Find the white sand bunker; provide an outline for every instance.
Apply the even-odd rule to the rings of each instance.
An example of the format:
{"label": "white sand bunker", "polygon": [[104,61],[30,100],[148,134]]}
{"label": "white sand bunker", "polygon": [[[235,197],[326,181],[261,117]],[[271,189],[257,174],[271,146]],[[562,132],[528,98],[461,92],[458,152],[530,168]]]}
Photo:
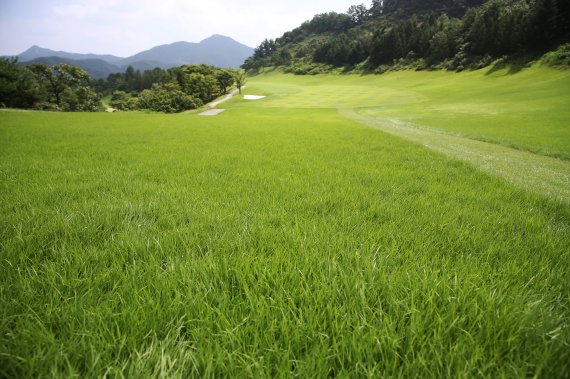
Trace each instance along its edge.
{"label": "white sand bunker", "polygon": [[212,110],[208,110],[199,114],[201,116],[215,116],[225,111],[225,109],[210,109]]}
{"label": "white sand bunker", "polygon": [[244,99],[247,100],[258,100],[266,97],[267,96],[250,95],[244,95]]}

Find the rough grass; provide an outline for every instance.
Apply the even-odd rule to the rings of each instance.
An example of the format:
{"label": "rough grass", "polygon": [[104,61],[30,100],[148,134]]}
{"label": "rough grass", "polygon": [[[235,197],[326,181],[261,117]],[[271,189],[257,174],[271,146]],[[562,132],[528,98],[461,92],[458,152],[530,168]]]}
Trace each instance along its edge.
{"label": "rough grass", "polygon": [[370,116],[397,118],[407,122],[439,129],[451,133],[568,160],[570,155],[570,71],[536,66],[512,75],[507,67],[500,69],[485,68],[477,71],[458,73],[438,71],[434,72],[418,72],[408,71],[388,73],[376,76],[336,75],[300,76],[277,74],[267,74],[249,79],[247,92],[268,96],[251,107],[332,108],[356,108]]}
{"label": "rough grass", "polygon": [[523,192],[470,166],[340,117],[334,110],[243,108],[246,103],[235,102],[233,108],[211,119],[193,115],[117,114],[56,114],[37,112],[0,112],[0,376],[11,377],[289,377],[569,377],[570,210],[567,205]]}

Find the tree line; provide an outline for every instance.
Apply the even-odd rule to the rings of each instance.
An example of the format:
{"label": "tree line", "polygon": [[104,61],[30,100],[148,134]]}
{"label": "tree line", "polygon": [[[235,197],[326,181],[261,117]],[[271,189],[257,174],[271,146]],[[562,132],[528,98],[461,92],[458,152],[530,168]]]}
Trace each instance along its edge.
{"label": "tree line", "polygon": [[198,108],[224,94],[234,85],[239,72],[231,69],[223,69],[201,64],[203,65],[187,65],[166,70],[158,68],[141,72],[130,67],[123,73],[111,74],[106,81],[101,83],[101,91],[112,94],[110,105],[114,108],[120,110],[132,110],[147,109],[160,112],[171,113],[180,112],[185,110]]}
{"label": "tree line", "polygon": [[223,69],[206,65],[186,65],[166,70],[159,68],[142,72],[129,66],[124,73],[110,74],[106,80],[92,80],[87,72],[81,68],[66,64],[59,64],[51,67],[40,62],[24,66],[20,65],[15,57],[10,59],[0,59],[0,106],[5,107],[57,111],[103,111],[102,98],[111,95],[110,106],[117,110],[141,110],[145,109],[158,112],[173,113],[198,108],[224,94],[235,85],[241,89],[246,78],[241,70]]}
{"label": "tree line", "polygon": [[44,64],[36,63],[23,67],[18,64],[17,59],[0,59],[0,106],[5,107],[31,109],[59,111],[97,111],[102,110],[101,97],[93,88],[91,79],[88,73],[81,68],[65,64],[60,64],[50,67]]}
{"label": "tree line", "polygon": [[322,64],[339,67],[363,64],[372,67],[396,64],[403,61],[412,62],[420,68],[436,68],[465,69],[504,55],[521,54],[553,48],[570,40],[570,1],[566,0],[385,0],[374,0],[369,8],[363,4],[351,6],[346,13],[326,13],[317,15],[297,28],[274,40],[264,40],[242,67],[247,70],[254,70],[268,66],[283,66],[289,68],[303,64]]}

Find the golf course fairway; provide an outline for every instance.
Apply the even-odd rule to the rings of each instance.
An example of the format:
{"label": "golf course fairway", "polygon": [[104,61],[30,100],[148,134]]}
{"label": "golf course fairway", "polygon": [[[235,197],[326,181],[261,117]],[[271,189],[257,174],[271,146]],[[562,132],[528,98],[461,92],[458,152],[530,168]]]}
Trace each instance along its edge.
{"label": "golf course fairway", "polygon": [[[375,76],[343,75],[296,76],[273,72],[250,77],[244,94],[266,97],[248,101],[239,95],[218,106],[226,111],[210,118],[192,112],[173,115],[140,112],[66,113],[1,110],[0,119],[0,377],[405,377],[566,377],[570,369],[570,210],[568,172],[570,157],[570,71],[533,66],[516,73],[489,69],[461,73],[404,71]],[[522,160],[526,172],[509,163]],[[529,183],[534,171],[542,179]]]}

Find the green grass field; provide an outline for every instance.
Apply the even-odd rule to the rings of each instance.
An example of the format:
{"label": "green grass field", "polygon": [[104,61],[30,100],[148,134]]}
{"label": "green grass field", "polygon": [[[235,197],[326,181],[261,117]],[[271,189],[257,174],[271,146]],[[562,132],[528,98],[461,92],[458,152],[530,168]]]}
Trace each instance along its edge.
{"label": "green grass field", "polygon": [[422,126],[430,127],[480,140],[487,141],[567,160],[570,159],[570,71],[541,67],[534,67],[515,74],[509,74],[508,68],[497,70],[486,69],[470,72],[458,73],[438,71],[434,72],[418,72],[408,71],[389,73],[377,76],[335,75],[321,75],[310,77],[276,74],[267,74],[249,80],[247,93],[270,95],[267,99],[257,102],[255,107],[326,108],[357,108],[362,115],[373,116],[395,117]]}
{"label": "green grass field", "polygon": [[[227,111],[216,117],[130,113],[70,114],[0,111],[0,376],[9,377],[460,377],[529,377],[562,378],[570,376],[570,205],[555,198],[534,194],[445,155],[342,117],[335,108],[357,108],[361,114],[409,115],[416,122],[566,159],[570,154],[568,135],[568,73],[534,69],[511,76],[491,78],[481,73],[452,74],[406,72],[377,77],[296,77],[274,74],[251,78],[246,92],[270,96],[252,103],[238,98],[222,105]],[[458,113],[452,102],[469,104],[470,94],[479,101],[506,110],[518,107],[529,116],[522,128],[537,138],[526,138],[508,118],[517,112],[496,113],[503,127],[474,130],[467,123],[451,127]],[[438,93],[436,78],[456,79],[463,89],[452,95],[453,84]],[[491,86],[496,90],[485,99],[478,96]],[[473,110],[467,118],[488,117]],[[515,90],[535,87],[535,95]],[[543,117],[545,123],[532,126],[532,120]]]}

